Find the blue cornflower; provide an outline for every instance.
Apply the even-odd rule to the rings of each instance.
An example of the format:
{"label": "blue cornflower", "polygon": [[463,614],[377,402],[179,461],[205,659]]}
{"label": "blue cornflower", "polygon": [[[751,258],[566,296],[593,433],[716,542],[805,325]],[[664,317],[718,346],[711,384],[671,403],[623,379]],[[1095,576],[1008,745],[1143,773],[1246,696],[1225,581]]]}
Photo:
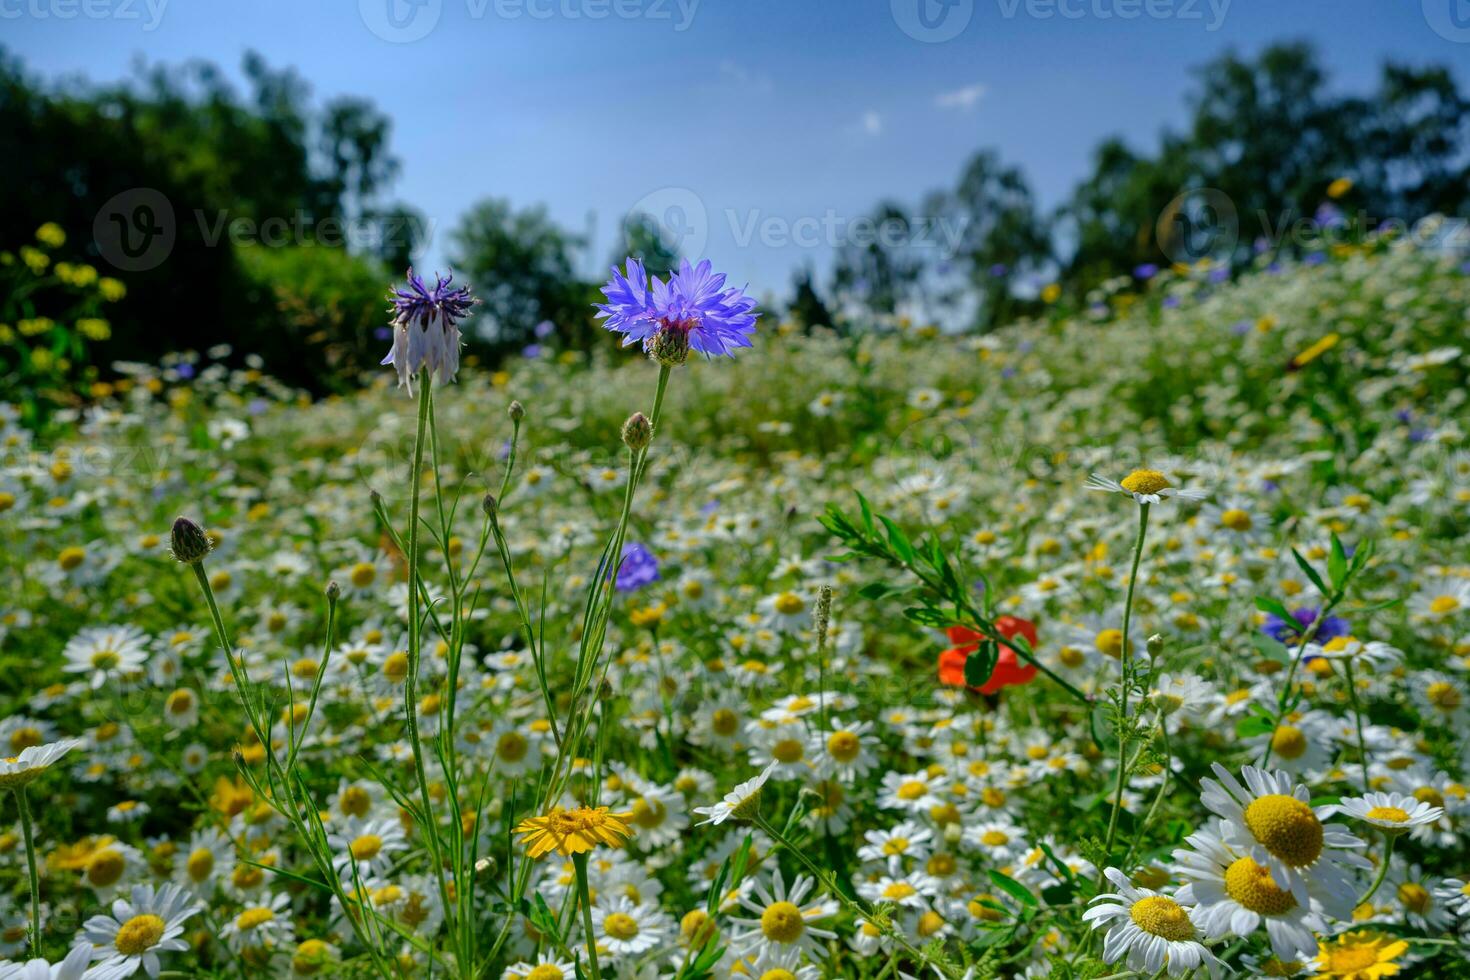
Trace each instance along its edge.
{"label": "blue cornflower", "polygon": [[[1291,611],[1291,622],[1269,613],[1262,627],[1262,632],[1281,643],[1298,640],[1318,617],[1318,609],[1311,607],[1300,607]],[[1315,642],[1324,643],[1335,638],[1348,635],[1351,626],[1345,618],[1329,615],[1321,624],[1314,636]]]}
{"label": "blue cornflower", "polygon": [[477,301],[467,286],[451,287],[452,276],[436,277],[436,284],[431,288],[409,268],[406,283],[389,291],[390,311],[393,316],[393,345],[381,363],[394,365],[401,385],[412,391],[411,379],[422,369],[438,374],[441,383],[452,381],[457,373],[459,362],[460,334],[456,323],[466,316]]}
{"label": "blue cornflower", "polygon": [[622,592],[631,592],[657,581],[660,577],[658,561],[650,551],[641,543],[630,543],[624,546],[615,581],[615,587]]}
{"label": "blue cornflower", "polygon": [[642,262],[628,257],[625,274],[613,267],[612,277],[601,290],[609,302],[595,305],[606,329],[625,335],[624,346],[641,340],[644,350],[664,364],[681,364],[690,348],[708,356],[733,356],[734,349],[751,346],[750,335],[755,331],[755,300],[745,295],[742,288],[726,288],[724,274],[714,274],[708,259],[693,267],[684,259],[677,273],[671,273],[667,282],[647,275]]}

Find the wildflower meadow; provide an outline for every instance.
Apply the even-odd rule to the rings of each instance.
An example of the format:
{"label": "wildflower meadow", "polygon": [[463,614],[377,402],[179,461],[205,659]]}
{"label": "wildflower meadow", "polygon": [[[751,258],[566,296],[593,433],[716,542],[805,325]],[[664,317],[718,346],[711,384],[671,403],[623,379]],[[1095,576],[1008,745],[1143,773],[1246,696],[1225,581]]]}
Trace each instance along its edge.
{"label": "wildflower meadow", "polygon": [[[461,326],[493,284],[414,272],[388,289],[384,364],[366,390],[312,400],[226,347],[119,367],[122,375],[39,427],[5,407],[0,475],[0,657],[9,693],[0,732],[0,977],[430,977],[520,980],[900,978],[1465,977],[1469,911],[1470,451],[1465,442],[1470,267],[1399,235],[1299,258],[1264,256],[1233,281],[1196,262],[1117,282],[984,334],[953,334],[900,318],[870,332],[798,331],[705,260],[660,270],[629,258],[602,287],[593,344],[556,346],[498,368],[461,363]],[[25,262],[43,267],[59,231],[42,228]]]}

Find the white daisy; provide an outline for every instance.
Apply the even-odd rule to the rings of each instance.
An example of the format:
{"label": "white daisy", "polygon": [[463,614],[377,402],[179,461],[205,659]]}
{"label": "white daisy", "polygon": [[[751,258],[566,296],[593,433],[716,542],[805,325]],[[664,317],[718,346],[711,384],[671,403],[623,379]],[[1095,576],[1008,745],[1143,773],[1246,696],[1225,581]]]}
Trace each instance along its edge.
{"label": "white daisy", "polygon": [[636,903],[621,894],[609,902],[597,904],[592,911],[593,926],[598,948],[607,950],[611,957],[636,956],[644,953],[670,940],[671,922],[654,904]]}
{"label": "white daisy", "polygon": [[758,814],[760,797],[763,787],[778,763],[772,762],[759,775],[739,784],[719,802],[709,807],[694,807],[693,814],[706,817],[699,824],[722,824],[733,816],[738,820],[749,820]]}
{"label": "white daisy", "polygon": [[806,901],[815,888],[814,879],[798,875],[788,891],[779,869],[772,874],[772,883],[769,889],[758,879],[753,886],[754,896],[743,897],[740,904],[757,917],[736,917],[731,920],[730,949],[746,955],[760,955],[766,952],[795,952],[803,950],[812,955],[825,955],[824,941],[835,938],[836,933],[816,924],[836,914],[838,907],[835,901]]}
{"label": "white daisy", "polygon": [[1155,504],[1166,498],[1173,497],[1190,500],[1201,500],[1208,496],[1208,491],[1197,489],[1188,489],[1177,487],[1169,475],[1161,471],[1149,469],[1138,469],[1133,471],[1120,482],[1093,473],[1085,483],[1088,489],[1120,493],[1131,496],[1139,504]]}
{"label": "white daisy", "polygon": [[1150,975],[1164,973],[1173,977],[1205,967],[1213,980],[1221,975],[1221,962],[1200,942],[1200,931],[1187,908],[1174,899],[1145,888],[1135,888],[1120,870],[1108,867],[1103,873],[1119,890],[1096,896],[1082,918],[1095,928],[1108,928],[1103,950],[1105,963],[1113,963],[1125,958],[1129,968]]}
{"label": "white daisy", "polygon": [[1435,822],[1443,816],[1444,809],[1422,801],[1413,796],[1397,793],[1371,792],[1359,797],[1344,798],[1337,804],[1337,809],[1350,816],[1370,824],[1388,834],[1397,835],[1408,831],[1415,827]]}
{"label": "white daisy", "polygon": [[22,788],[45,772],[67,754],[84,744],[82,740],[67,738],[53,743],[29,746],[21,750],[16,756],[0,759],[0,792]]}
{"label": "white daisy", "polygon": [[1354,852],[1366,843],[1338,826],[1325,826],[1323,820],[1335,813],[1335,806],[1310,807],[1307,787],[1295,783],[1288,773],[1265,771],[1249,765],[1242,769],[1243,785],[1217,762],[1211,768],[1220,781],[1202,779],[1201,803],[1221,818],[1221,841],[1269,868],[1275,885],[1290,892],[1300,905],[1309,904],[1309,885],[1326,902],[1356,895],[1356,887],[1345,867],[1370,868],[1369,862]]}
{"label": "white daisy", "polygon": [[[1225,846],[1214,829],[1203,829],[1185,839],[1192,849],[1177,849],[1172,853],[1179,864],[1178,873],[1190,881],[1175,894],[1179,902],[1196,907],[1193,919],[1211,940],[1229,935],[1248,937],[1264,924],[1274,954],[1284,960],[1308,958],[1319,948],[1314,934],[1328,930],[1318,901],[1299,903],[1293,894],[1275,885],[1269,870],[1249,856]],[[1351,898],[1336,905],[1337,911],[1351,913]]]}
{"label": "white daisy", "polygon": [[86,675],[92,688],[99,688],[110,679],[129,681],[141,674],[148,655],[148,636],[133,626],[87,627],[77,633],[63,648],[63,657],[67,662],[64,668],[66,672]]}
{"label": "white daisy", "polygon": [[334,852],[333,865],[344,881],[351,881],[355,874],[359,880],[366,880],[376,872],[384,871],[391,862],[393,854],[407,849],[408,843],[400,822],[392,819],[376,819],[362,820],[354,818],[347,821],[340,830],[328,835],[328,845]]}
{"label": "white daisy", "polygon": [[161,972],[159,953],[188,950],[188,942],[182,938],[183,923],[202,909],[192,896],[174,884],[166,884],[155,890],[151,884],[133,885],[129,899],[120,898],[113,902],[111,915],[96,915],[83,924],[82,935],[92,948],[91,956],[99,962],[98,973],[110,977],[128,977],[142,969],[155,978]]}

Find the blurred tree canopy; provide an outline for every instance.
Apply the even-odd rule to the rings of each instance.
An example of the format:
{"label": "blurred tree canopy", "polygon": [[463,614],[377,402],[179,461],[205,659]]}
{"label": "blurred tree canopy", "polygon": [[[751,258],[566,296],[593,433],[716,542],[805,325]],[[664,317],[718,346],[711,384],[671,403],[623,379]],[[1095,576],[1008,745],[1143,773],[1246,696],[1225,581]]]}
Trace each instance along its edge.
{"label": "blurred tree canopy", "polygon": [[259,354],[282,379],[321,391],[377,360],[383,346],[362,323],[364,310],[385,310],[386,262],[404,266],[424,223],[414,211],[382,200],[400,165],[388,149],[390,122],[367,101],[342,97],[315,108],[305,82],[292,70],[274,70],[252,52],[243,61],[247,91],[238,93],[217,67],[197,62],[174,68],[139,66],[130,80],[109,86],[70,82],[46,87],[28,76],[17,59],[0,49],[0,142],[25,149],[5,156],[6,194],[0,197],[0,248],[28,241],[41,222],[54,222],[66,231],[67,243],[56,257],[90,265],[127,283],[127,297],[109,308],[111,338],[95,347],[95,360],[150,359],[167,352],[230,343],[237,352]]}
{"label": "blurred tree canopy", "polygon": [[1077,297],[1108,278],[1146,273],[1146,267],[1208,259],[1237,268],[1259,252],[1303,253],[1390,222],[1406,228],[1430,212],[1465,217],[1470,209],[1470,106],[1446,68],[1385,64],[1376,91],[1366,97],[1333,94],[1314,50],[1304,42],[1269,45],[1252,59],[1229,53],[1202,67],[1186,99],[1191,121],[1181,132],[1165,131],[1154,153],[1140,152],[1114,137],[1095,150],[1091,174],[1051,214],[1041,214],[1024,176],[989,150],[979,151],[965,166],[954,188],[932,193],[915,212],[885,202],[878,213],[912,223],[949,220],[964,230],[953,253],[874,247],[840,249],[832,287],[841,296],[861,286],[868,308],[884,314],[929,291],[919,288],[929,271],[957,264],[975,302],[970,325],[985,327],[1037,309],[1040,284],[1055,278]]}

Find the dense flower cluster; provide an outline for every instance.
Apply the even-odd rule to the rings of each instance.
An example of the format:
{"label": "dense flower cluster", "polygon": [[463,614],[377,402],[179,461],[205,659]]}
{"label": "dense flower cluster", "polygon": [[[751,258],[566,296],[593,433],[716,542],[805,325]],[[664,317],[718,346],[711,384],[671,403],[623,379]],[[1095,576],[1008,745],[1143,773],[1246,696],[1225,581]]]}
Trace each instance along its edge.
{"label": "dense flower cluster", "polygon": [[[162,370],[133,365],[108,399],[38,435],[0,405],[0,545],[10,586],[0,610],[7,702],[1,725],[0,953],[26,976],[467,976],[543,980],[612,977],[817,978],[1149,976],[1464,977],[1470,862],[1470,483],[1464,333],[1470,278],[1448,259],[1398,246],[1349,251],[1313,265],[1265,267],[1232,286],[1191,268],[1159,273],[1147,298],[1098,295],[1101,311],[955,338],[907,325],[849,335],[773,327],[738,360],[680,368],[637,447],[618,440],[630,410],[650,407],[656,366],[552,347],[437,396],[436,479],[404,472],[415,421],[389,387],[308,405],[254,371],[190,354]],[[632,260],[606,289],[605,325],[649,347],[662,330],[713,356],[751,345],[754,308],[704,263],[651,282]],[[395,293],[395,370],[453,378],[467,293],[414,278]],[[850,560],[817,519],[830,503],[857,515],[856,490],[872,519]],[[422,490],[419,578],[408,575],[412,487]],[[30,855],[37,857],[39,944],[31,946]],[[224,653],[203,579],[232,648]],[[608,537],[628,497],[627,533]]]}

